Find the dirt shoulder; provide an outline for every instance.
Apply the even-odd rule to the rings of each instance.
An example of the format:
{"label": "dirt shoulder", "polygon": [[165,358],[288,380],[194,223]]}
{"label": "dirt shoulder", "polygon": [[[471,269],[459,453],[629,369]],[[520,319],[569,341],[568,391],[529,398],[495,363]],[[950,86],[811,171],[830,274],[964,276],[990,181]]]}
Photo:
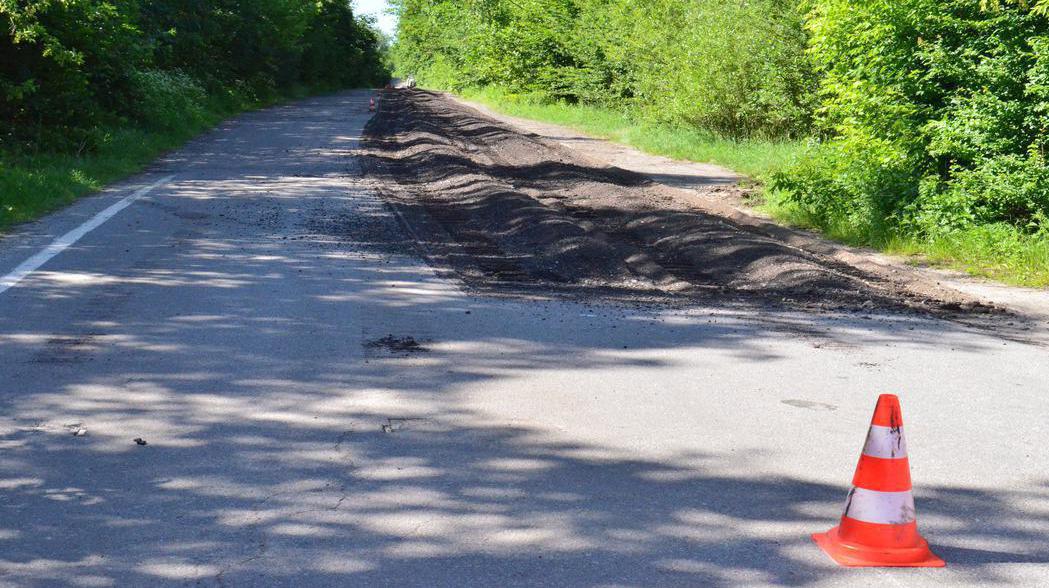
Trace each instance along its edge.
{"label": "dirt shoulder", "polygon": [[[968,295],[935,284],[900,268],[872,266],[850,258],[848,251],[819,250],[820,243],[805,243],[803,235],[776,232],[783,227],[739,217],[728,203],[713,197],[698,200],[696,190],[667,186],[644,175],[602,163],[560,142],[528,133],[439,94],[417,90],[386,91],[377,114],[365,131],[365,168],[385,197],[394,205],[435,264],[453,272],[472,287],[500,293],[555,293],[609,299],[660,299],[783,306],[818,311],[886,311],[958,316],[989,316],[999,312]],[[731,190],[732,176],[723,174],[708,184],[711,191]]]}

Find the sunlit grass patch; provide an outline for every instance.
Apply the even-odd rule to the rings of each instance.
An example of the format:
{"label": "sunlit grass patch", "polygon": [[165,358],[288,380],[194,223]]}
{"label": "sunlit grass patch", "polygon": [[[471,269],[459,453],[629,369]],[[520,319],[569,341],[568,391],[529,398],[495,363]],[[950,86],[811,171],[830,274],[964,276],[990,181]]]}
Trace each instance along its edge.
{"label": "sunlit grass patch", "polygon": [[921,240],[907,237],[900,237],[890,240],[885,247],[888,252],[903,255],[919,255],[923,260],[936,265],[960,270],[975,276],[985,277],[1016,285],[1032,287],[1049,287],[1049,238],[1043,235],[1028,235],[1009,225],[1003,223],[973,227]]}
{"label": "sunlit grass patch", "polygon": [[96,151],[86,154],[46,154],[0,155],[0,229],[19,223],[28,221],[68,204],[78,197],[97,190],[110,182],[137,172],[163,151],[177,146],[191,134],[190,128],[178,133],[161,134],[125,129],[112,131]]}
{"label": "sunlit grass patch", "polygon": [[804,144],[798,141],[734,140],[720,138],[693,128],[656,123],[636,117],[627,112],[592,106],[546,101],[530,95],[515,95],[489,87],[481,89],[468,89],[459,93],[466,98],[483,104],[505,114],[538,120],[573,128],[595,137],[630,145],[644,152],[682,160],[719,164],[760,182],[776,171],[785,168],[801,151]]}
{"label": "sunlit grass patch", "polygon": [[770,191],[765,194],[760,210],[780,222],[793,226],[817,231],[830,239],[856,246],[869,246],[890,254],[908,258],[913,263],[951,269],[1013,285],[1032,287],[1049,287],[1049,236],[1042,234],[1027,234],[1013,226],[1003,223],[975,226],[934,235],[914,236],[886,231],[872,231],[868,226],[861,231],[838,219],[823,219],[820,224],[810,217],[803,208],[793,203],[782,193]]}

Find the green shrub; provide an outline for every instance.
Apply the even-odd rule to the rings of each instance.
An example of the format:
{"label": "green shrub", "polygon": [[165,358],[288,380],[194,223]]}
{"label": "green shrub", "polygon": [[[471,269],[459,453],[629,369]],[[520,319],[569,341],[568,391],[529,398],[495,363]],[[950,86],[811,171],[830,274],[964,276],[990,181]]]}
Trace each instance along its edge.
{"label": "green shrub", "polygon": [[79,150],[90,137],[82,130],[112,121],[129,100],[127,72],[148,58],[148,49],[135,26],[136,10],[133,2],[116,4],[95,0],[72,0],[64,2],[49,0],[28,0],[19,2],[0,1],[0,111],[0,127],[6,148],[47,148]]}
{"label": "green shrub", "polygon": [[799,137],[808,131],[815,102],[815,72],[805,54],[806,36],[795,0],[755,0],[747,2],[725,2],[721,0],[489,0],[463,3],[457,0],[400,0],[400,28],[394,54],[399,74],[413,74],[423,83],[456,90],[491,85],[515,94],[539,94],[549,99],[631,111],[653,122],[695,127],[722,137]]}
{"label": "green shrub", "polygon": [[844,225],[871,241],[885,240],[898,233],[932,238],[981,225],[1007,224],[1022,233],[1038,231],[1049,208],[1049,171],[1044,160],[1049,117],[1049,21],[1024,6],[1001,6],[990,11],[969,0],[881,0],[859,3],[848,0],[809,0],[807,22],[812,40],[811,54],[822,74],[821,128],[827,140],[812,151],[808,160],[776,176],[774,183],[824,228]]}
{"label": "green shrub", "polygon": [[149,70],[132,71],[131,76],[135,100],[131,108],[132,114],[140,123],[148,128],[167,131],[187,127],[194,128],[202,124],[206,119],[205,107],[207,95],[203,87],[187,74],[177,71]]}
{"label": "green shrub", "polygon": [[683,123],[730,137],[794,137],[808,133],[816,96],[814,71],[805,53],[806,38],[795,0],[756,0],[748,2],[726,2],[719,0],[691,0],[686,2],[656,2],[664,7],[652,13],[645,11],[644,2],[635,5],[630,20],[635,22],[635,35],[625,41],[630,50],[620,58],[636,67],[634,91],[649,114],[665,122]]}
{"label": "green shrub", "polygon": [[22,0],[0,0],[0,150],[33,152],[46,151],[82,153],[99,147],[97,129],[118,127],[130,121],[157,130],[198,126],[213,95],[231,106],[245,103],[256,104],[307,88],[330,89],[384,82],[388,75],[383,64],[379,37],[367,21],[357,18],[344,0]]}

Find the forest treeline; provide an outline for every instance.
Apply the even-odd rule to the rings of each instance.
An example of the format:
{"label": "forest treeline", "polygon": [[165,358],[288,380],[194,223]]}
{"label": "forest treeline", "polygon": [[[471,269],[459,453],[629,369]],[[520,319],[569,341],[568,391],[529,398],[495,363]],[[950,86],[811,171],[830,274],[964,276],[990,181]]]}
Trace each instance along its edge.
{"label": "forest treeline", "polygon": [[453,89],[474,86],[493,86],[543,99],[612,107],[643,118],[705,131],[716,137],[750,140],[808,139],[797,164],[775,173],[770,186],[818,226],[861,241],[878,242],[901,235],[925,240],[977,231],[996,245],[1049,237],[1049,166],[1045,163],[1049,135],[1049,27],[1044,2],[1011,0],[780,0],[396,0],[401,21],[394,53],[399,72],[414,74],[424,84]]}
{"label": "forest treeline", "polygon": [[210,115],[233,112],[286,94],[382,83],[387,77],[379,36],[369,23],[354,15],[348,0],[0,0],[0,149],[9,152],[69,151],[88,152],[107,140],[113,129],[127,126],[164,131],[196,128]]}
{"label": "forest treeline", "polygon": [[685,123],[730,136],[795,136],[807,133],[815,106],[815,70],[804,54],[806,38],[796,0],[750,0],[744,3],[715,0],[395,0],[400,19],[395,56],[399,69],[430,84],[454,88],[481,85],[498,85],[515,92],[537,93],[552,98],[618,107],[627,105],[643,109],[647,117]]}

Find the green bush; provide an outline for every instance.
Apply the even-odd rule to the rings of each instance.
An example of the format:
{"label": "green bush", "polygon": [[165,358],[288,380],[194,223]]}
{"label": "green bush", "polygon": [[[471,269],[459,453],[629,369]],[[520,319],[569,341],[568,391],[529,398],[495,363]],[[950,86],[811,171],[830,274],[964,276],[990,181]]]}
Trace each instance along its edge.
{"label": "green bush", "polygon": [[814,70],[805,54],[806,36],[795,0],[755,0],[747,2],[724,2],[720,0],[485,0],[477,3],[452,0],[401,0],[397,4],[401,22],[394,54],[399,74],[412,74],[428,85],[453,89],[493,85],[512,93],[535,94],[554,100],[616,108],[635,113],[651,121],[696,127],[723,137],[797,137],[807,133],[815,104]]}
{"label": "green bush", "polygon": [[807,133],[815,105],[814,72],[805,54],[806,38],[795,0],[756,0],[748,2],[725,2],[718,0],[691,0],[686,2],[653,2],[662,9],[649,12],[644,2],[633,5],[628,21],[634,23],[634,34],[623,40],[627,49],[619,58],[634,68],[634,91],[647,112],[665,122],[683,123],[730,137],[794,137]]}
{"label": "green bush", "polygon": [[151,70],[132,71],[131,76],[135,100],[131,109],[134,116],[144,127],[165,131],[186,127],[196,128],[206,120],[206,108],[207,94],[203,87],[187,74],[177,71]]}
{"label": "green bush", "polygon": [[220,117],[282,97],[297,97],[309,92],[383,83],[388,79],[381,42],[368,21],[355,17],[348,1],[329,0],[0,0],[0,229],[35,218],[113,180],[140,169],[160,153],[175,146]]}
{"label": "green bush", "polygon": [[233,107],[270,100],[305,88],[324,89],[380,84],[387,79],[379,38],[368,22],[356,17],[347,2],[340,0],[49,0],[0,0],[0,145],[0,150],[33,152],[46,151],[82,153],[99,147],[98,134],[131,122],[159,130],[196,126],[214,101]]}
{"label": "green bush", "polygon": [[1049,108],[1049,20],[1024,5],[981,6],[971,0],[881,0],[859,3],[846,0],[809,0],[806,23],[812,38],[811,54],[822,73],[820,126],[825,139],[805,162],[776,176],[774,186],[783,190],[822,227],[846,225],[853,234],[874,242],[902,233],[935,240],[938,236],[980,225],[1006,224],[1023,233],[1038,231],[1049,208],[1049,170],[1045,163]]}
{"label": "green bush", "polygon": [[149,50],[142,41],[134,22],[137,14],[132,3],[118,5],[94,0],[72,0],[64,2],[49,0],[30,0],[19,2],[0,2],[0,66],[0,130],[7,148],[31,148],[41,145],[62,149],[80,149],[91,133],[87,130],[94,126],[110,122],[119,116],[120,108],[129,102],[128,72],[147,58]]}

